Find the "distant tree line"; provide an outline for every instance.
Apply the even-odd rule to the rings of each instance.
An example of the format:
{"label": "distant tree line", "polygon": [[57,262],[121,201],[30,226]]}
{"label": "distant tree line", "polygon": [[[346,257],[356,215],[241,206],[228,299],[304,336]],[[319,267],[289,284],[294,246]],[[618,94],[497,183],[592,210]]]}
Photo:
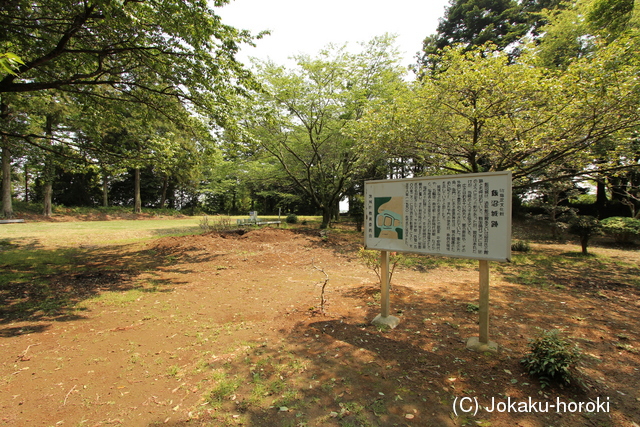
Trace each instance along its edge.
{"label": "distant tree line", "polygon": [[517,203],[556,221],[572,207],[595,216],[640,216],[640,81],[640,41],[638,5],[628,0],[534,1],[451,0],[435,34],[426,37],[410,80],[400,66],[393,36],[383,35],[350,50],[348,46],[329,46],[314,56],[299,55],[291,68],[265,61],[248,67],[234,59],[239,48],[261,37],[223,24],[214,9],[227,1],[216,1],[211,8],[198,1],[77,2],[12,0],[0,6],[0,144],[2,151],[2,215],[13,216],[12,199],[41,203],[44,215],[51,215],[52,204],[92,206],[169,207],[190,212],[224,213],[275,212],[322,215],[324,228],[336,217],[340,200],[349,199],[354,215],[360,213],[364,180],[443,174],[512,170]]}

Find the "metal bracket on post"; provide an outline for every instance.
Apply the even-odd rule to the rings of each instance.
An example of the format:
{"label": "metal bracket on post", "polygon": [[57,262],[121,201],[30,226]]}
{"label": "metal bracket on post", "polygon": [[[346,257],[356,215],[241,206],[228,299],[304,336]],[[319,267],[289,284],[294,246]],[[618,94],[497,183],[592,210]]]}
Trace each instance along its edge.
{"label": "metal bracket on post", "polygon": [[467,342],[467,348],[471,350],[496,352],[498,348],[498,344],[489,340],[489,263],[485,260],[479,260],[479,267],[479,337],[472,337]]}
{"label": "metal bracket on post", "polygon": [[381,314],[375,317],[371,323],[377,326],[384,326],[393,329],[398,325],[400,321],[397,317],[389,315],[390,309],[389,282],[389,252],[385,250],[381,251],[380,266],[381,290]]}

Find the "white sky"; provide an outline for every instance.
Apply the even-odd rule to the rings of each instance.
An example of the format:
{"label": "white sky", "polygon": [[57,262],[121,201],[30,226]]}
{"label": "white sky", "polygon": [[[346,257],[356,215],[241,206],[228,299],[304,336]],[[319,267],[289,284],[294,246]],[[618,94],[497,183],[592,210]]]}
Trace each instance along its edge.
{"label": "white sky", "polygon": [[439,20],[444,14],[445,6],[449,4],[448,0],[313,0],[234,0],[229,4],[215,10],[225,23],[240,29],[250,30],[254,34],[264,30],[270,30],[271,34],[258,41],[256,49],[249,46],[244,47],[238,58],[245,63],[250,56],[263,60],[270,59],[279,64],[286,65],[290,56],[302,53],[313,56],[330,43],[341,45],[346,42],[355,50],[360,42],[366,42],[377,36],[387,33],[397,35],[396,44],[403,56],[403,65],[407,66],[416,62],[415,55],[422,47],[422,42],[425,37],[435,32]]}

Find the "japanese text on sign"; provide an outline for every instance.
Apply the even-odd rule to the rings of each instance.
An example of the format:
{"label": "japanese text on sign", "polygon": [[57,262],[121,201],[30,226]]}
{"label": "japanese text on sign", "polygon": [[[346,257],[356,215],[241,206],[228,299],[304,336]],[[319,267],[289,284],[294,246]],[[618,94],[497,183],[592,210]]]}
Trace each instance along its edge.
{"label": "japanese text on sign", "polygon": [[426,253],[481,259],[510,260],[511,214],[511,172],[498,173],[476,174],[379,181],[370,181],[365,184],[366,203],[365,208],[365,246],[372,249]]}

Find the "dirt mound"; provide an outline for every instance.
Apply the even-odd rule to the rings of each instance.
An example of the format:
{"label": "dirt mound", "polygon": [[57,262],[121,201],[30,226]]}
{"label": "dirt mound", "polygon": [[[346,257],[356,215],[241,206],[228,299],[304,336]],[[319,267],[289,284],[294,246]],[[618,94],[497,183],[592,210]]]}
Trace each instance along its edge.
{"label": "dirt mound", "polygon": [[164,255],[205,251],[209,253],[227,253],[231,250],[255,252],[259,252],[267,250],[272,251],[275,245],[280,252],[295,252],[303,248],[312,246],[321,242],[321,238],[308,235],[289,230],[269,228],[252,230],[243,230],[245,229],[209,233],[198,235],[162,238],[158,240],[153,249]]}

